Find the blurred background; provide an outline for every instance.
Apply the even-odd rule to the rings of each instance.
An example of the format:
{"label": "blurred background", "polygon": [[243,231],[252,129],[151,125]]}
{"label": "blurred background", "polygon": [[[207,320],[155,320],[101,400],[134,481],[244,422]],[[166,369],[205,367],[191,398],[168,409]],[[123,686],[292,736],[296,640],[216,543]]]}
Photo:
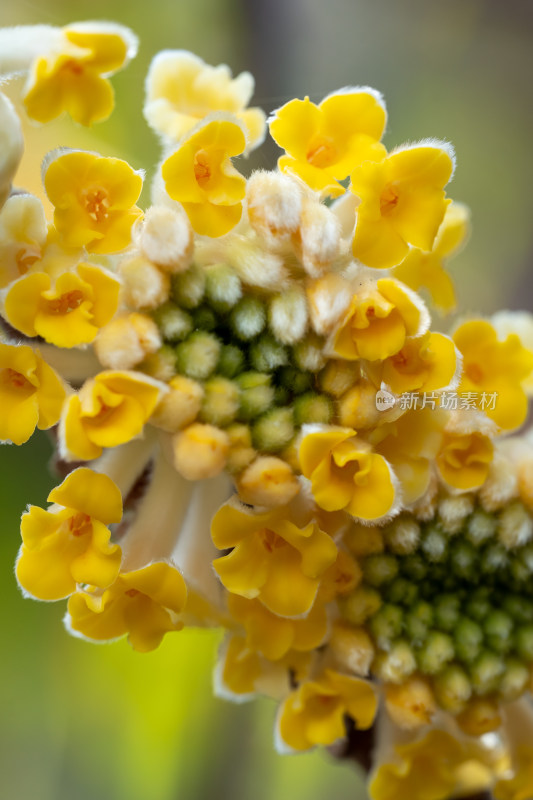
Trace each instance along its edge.
{"label": "blurred background", "polygon": [[[529,0],[249,0],[129,0],[38,0],[1,0],[0,25],[47,23],[57,25],[83,19],[114,19],[131,27],[142,37],[139,55],[126,71],[113,78],[118,106],[112,118],[87,133],[65,120],[28,131],[25,163],[17,183],[38,192],[39,162],[46,151],[61,144],[90,147],[108,155],[117,155],[151,172],[159,156],[157,142],[142,118],[144,76],[153,54],[164,48],[191,49],[211,64],[229,63],[235,74],[247,68],[257,77],[254,103],[270,111],[292,98],[309,95],[316,103],[329,92],[346,85],[371,85],[384,93],[390,116],[385,142],[389,147],[427,137],[446,138],[456,147],[458,166],[450,194],[473,208],[473,234],[466,250],[451,264],[463,312],[489,313],[502,307],[533,309],[532,143],[533,5]],[[22,599],[12,574],[19,543],[18,518],[28,502],[42,505],[55,480],[46,467],[52,448],[44,434],[22,448],[0,448],[1,563],[0,768],[2,795],[7,800],[200,800],[215,794],[221,800],[271,800],[288,797],[294,800],[357,800],[365,797],[361,777],[348,765],[339,765],[320,752],[290,758],[275,755],[271,741],[275,707],[267,701],[237,707],[211,697],[211,671],[219,639],[212,631],[186,631],[167,638],[155,653],[139,656],[124,643],[96,647],[68,637],[62,626],[63,604],[40,604]],[[241,169],[275,166],[276,147],[267,145]]]}

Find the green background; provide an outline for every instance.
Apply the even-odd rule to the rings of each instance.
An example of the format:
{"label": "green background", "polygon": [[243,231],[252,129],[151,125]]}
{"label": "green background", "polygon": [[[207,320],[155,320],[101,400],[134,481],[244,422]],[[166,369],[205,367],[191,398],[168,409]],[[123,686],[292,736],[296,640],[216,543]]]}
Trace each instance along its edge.
{"label": "green background", "polygon": [[[532,205],[533,161],[531,154],[533,111],[530,84],[533,71],[532,4],[526,0],[349,0],[156,0],[150,3],[77,0],[76,4],[55,0],[36,3],[4,0],[0,10],[0,25],[40,23],[59,25],[78,19],[110,18],[129,25],[142,37],[139,55],[126,71],[113,78],[118,106],[113,118],[87,135],[65,120],[28,136],[28,158],[40,159],[39,149],[77,141],[126,158],[151,173],[159,155],[157,141],[142,119],[144,77],[151,57],[163,48],[191,49],[210,63],[228,62],[235,73],[247,68],[257,77],[255,103],[270,111],[295,96],[320,100],[326,93],[346,85],[371,85],[385,93],[389,114],[387,146],[428,137],[444,138],[454,143],[459,163],[450,194],[472,206],[474,231],[468,247],[452,264],[464,312],[488,313],[502,307],[531,308]],[[5,800],[199,800],[214,795],[222,799],[356,800],[365,796],[360,777],[348,765],[339,765],[320,752],[290,758],[275,755],[271,741],[275,707],[268,700],[238,707],[212,698],[211,671],[219,639],[212,631],[186,631],[167,638],[156,653],[138,656],[125,643],[97,647],[69,637],[62,628],[63,604],[40,604],[21,598],[12,573],[19,542],[18,519],[27,503],[42,504],[55,480],[46,467],[52,450],[45,434],[21,448],[3,447],[0,451],[1,538],[0,779]],[[277,149],[269,144],[240,168],[273,167]],[[36,179],[23,170],[25,186]]]}

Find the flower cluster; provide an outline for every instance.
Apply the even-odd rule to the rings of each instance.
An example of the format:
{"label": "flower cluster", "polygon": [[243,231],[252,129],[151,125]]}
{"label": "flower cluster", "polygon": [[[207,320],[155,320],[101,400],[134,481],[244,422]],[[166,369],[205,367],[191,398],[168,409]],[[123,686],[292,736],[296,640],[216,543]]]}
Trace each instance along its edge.
{"label": "flower cluster", "polygon": [[[383,97],[369,87],[347,87],[316,103],[294,99],[270,115],[269,133],[283,151],[276,169],[243,175],[233,160],[261,144],[268,124],[261,109],[248,108],[254,81],[247,72],[234,79],[226,66],[212,67],[186,51],[167,51],[155,57],[147,77],[145,117],[164,144],[149,209],[137,207],[145,174],[122,160],[80,150],[55,149],[43,162],[43,188],[55,211],[48,221],[40,198],[11,187],[22,152],[20,124],[8,100],[0,93],[0,310],[3,334],[0,346],[1,440],[22,445],[36,429],[54,428],[67,478],[49,494],[49,509],[30,506],[22,519],[16,575],[24,594],[44,601],[67,599],[66,627],[74,634],[97,642],[127,635],[134,649],[147,652],[184,625],[221,626],[227,633],[215,672],[216,691],[239,701],[262,692],[280,701],[275,737],[281,750],[300,751],[342,740],[349,728],[374,729],[377,745],[369,792],[375,800],[411,795],[414,800],[437,800],[492,786],[498,797],[519,800],[533,794],[532,749],[516,730],[533,724],[529,700],[533,667],[533,437],[515,433],[526,419],[533,370],[532,325],[528,314],[463,319],[448,335],[432,329],[428,304],[443,314],[455,308],[455,292],[445,264],[468,236],[468,209],[445,196],[456,163],[452,147],[444,141],[426,140],[387,151],[381,140],[387,119]],[[65,111],[83,125],[108,117],[114,100],[109,77],[135,54],[136,37],[118,24],[80,23],[64,28],[21,28],[0,33],[0,63],[5,73],[27,71],[24,106],[30,118],[44,123]],[[407,394],[431,394],[437,402],[421,407],[400,401]],[[480,399],[460,406],[438,402],[451,392]]]}

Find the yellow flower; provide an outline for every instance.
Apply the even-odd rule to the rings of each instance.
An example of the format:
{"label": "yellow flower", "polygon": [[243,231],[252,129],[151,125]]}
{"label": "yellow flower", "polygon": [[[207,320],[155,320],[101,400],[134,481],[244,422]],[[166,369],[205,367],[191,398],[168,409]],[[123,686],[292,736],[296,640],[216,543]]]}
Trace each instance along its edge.
{"label": "yellow flower", "polygon": [[43,205],[39,199],[31,195],[13,195],[6,202],[0,214],[0,289],[5,287],[14,280],[27,273],[30,268],[42,258],[47,236],[47,225]]}
{"label": "yellow flower", "polygon": [[354,360],[362,358],[371,361],[382,360],[399,352],[408,336],[418,336],[426,332],[429,324],[429,316],[421,300],[409,289],[393,279],[385,278],[377,281],[375,285],[364,287],[353,299],[343,318],[332,335],[331,342],[331,349],[333,353],[345,359]]}
{"label": "yellow flower", "polygon": [[140,652],[148,652],[158,647],[167,632],[182,630],[183,624],[179,617],[186,604],[187,590],[183,577],[176,568],[166,562],[156,562],[137,570],[121,573],[113,584],[102,592],[90,587],[85,591],[78,591],[69,598],[66,624],[71,631],[88,638],[100,641],[115,639],[128,633],[128,640],[134,649]]}
{"label": "yellow flower", "polygon": [[386,112],[382,96],[373,90],[362,88],[347,88],[328,96],[317,106],[307,97],[303,100],[294,99],[276,111],[270,121],[270,133],[279,146],[286,150],[287,155],[281,157],[278,162],[280,170],[295,173],[314,190],[334,196],[344,194],[344,187],[338,182],[348,176],[350,172],[366,160],[377,161],[385,157],[386,149],[379,141],[385,128]]}
{"label": "yellow flower", "polygon": [[302,474],[310,480],[314,498],[318,505],[328,511],[344,509],[354,517],[367,520],[373,520],[383,517],[392,511],[395,499],[395,479],[390,466],[383,456],[375,454],[367,443],[357,438],[354,429],[340,427],[308,425],[303,427],[303,436],[300,446],[299,457]]}
{"label": "yellow flower", "polygon": [[54,223],[65,244],[70,247],[85,247],[89,252],[106,254],[118,252],[128,246],[131,240],[131,229],[135,221],[142,216],[142,210],[135,205],[140,195],[143,181],[142,173],[134,170],[126,161],[83,151],[60,151],[45,163],[44,183],[47,195],[54,207]]}
{"label": "yellow flower", "polygon": [[460,369],[460,360],[453,341],[448,336],[433,332],[426,332],[423,336],[415,338],[407,338],[402,348],[394,355],[382,361],[367,365],[367,373],[378,388],[383,382],[393,393],[400,394],[416,391],[427,392],[452,387]]}
{"label": "yellow flower", "polygon": [[77,265],[76,270],[60,273],[54,284],[48,272],[33,272],[18,279],[6,289],[4,300],[4,316],[13,327],[30,337],[41,336],[48,342],[59,347],[69,348],[92,342],[100,329],[110,321],[117,309],[120,284],[119,280],[110,273],[100,267],[86,263]]}
{"label": "yellow flower", "polygon": [[424,738],[396,746],[397,762],[382,763],[374,772],[369,785],[369,793],[372,800],[396,800],[401,797],[408,797],[412,800],[446,800],[450,797],[461,797],[483,790],[490,786],[492,781],[492,774],[490,754],[479,744],[473,740],[460,739],[442,730],[435,729],[429,731]]}
{"label": "yellow flower", "polygon": [[449,201],[445,199],[444,187],[451,178],[454,167],[454,156],[451,146],[443,142],[429,142],[396,150],[380,163],[366,162],[356,169],[351,176],[351,190],[360,200],[357,210],[357,220],[353,246],[354,256],[368,266],[376,268],[389,268],[398,265],[406,256],[411,245],[425,251],[431,251]]}
{"label": "yellow flower", "polygon": [[113,583],[119,572],[121,560],[121,550],[118,545],[110,543],[110,531],[107,525],[119,522],[122,516],[122,496],[116,484],[107,476],[86,468],[79,468],[70,473],[62,484],[52,490],[48,497],[49,501],[56,504],[46,511],[36,506],[30,506],[28,512],[22,515],[21,532],[23,541],[16,567],[17,578],[22,588],[32,596],[42,600],[57,600],[72,595],[78,583],[89,583],[99,587],[105,587]]}
{"label": "yellow flower", "polygon": [[61,420],[60,434],[61,445],[68,458],[87,460],[96,458],[101,455],[103,448],[114,447],[129,441],[141,433],[144,425],[157,405],[163,386],[156,381],[137,372],[119,371],[103,371],[85,383],[78,394],[72,395],[65,404]]}
{"label": "yellow flower", "polygon": [[323,643],[329,627],[325,605],[318,603],[314,604],[306,617],[299,619],[290,619],[276,615],[267,609],[259,600],[246,598],[235,594],[229,594],[227,600],[229,610],[234,619],[242,624],[246,632],[246,644],[252,650],[260,653],[270,660],[274,661],[284,657],[290,650],[307,651],[313,650]]}
{"label": "yellow flower", "polygon": [[512,777],[505,779],[501,779],[496,785],[494,789],[494,797],[498,800],[530,800],[533,796],[533,747],[527,744],[518,747],[515,756],[515,762]]}
{"label": "yellow flower", "polygon": [[199,121],[212,112],[220,111],[233,113],[246,128],[249,150],[261,145],[265,135],[265,114],[260,108],[246,108],[254,91],[254,79],[250,73],[244,72],[232,80],[230,68],[225,65],[215,67],[205,64],[198,56],[186,51],[164,51],[156,56],[152,62],[147,79],[147,98],[144,112],[149,124],[158,132],[176,141],[189,132]]}
{"label": "yellow flower", "polygon": [[58,375],[44,360],[37,351],[26,345],[11,345],[0,343],[0,406],[2,410],[0,416],[0,441],[9,441],[19,445],[27,441],[33,433],[36,426],[40,429],[50,428],[58,422],[66,395],[64,384]]}
{"label": "yellow flower", "polygon": [[77,122],[87,125],[109,118],[114,106],[114,93],[110,83],[105,76],[112,74],[121,68],[135,55],[136,41],[131,32],[122,26],[98,23],[80,23],[64,29],[56,47],[50,53],[34,62],[24,100],[27,113],[31,118],[43,123],[51,121],[66,111]]}
{"label": "yellow flower", "polygon": [[[527,396],[522,384],[530,375],[533,368],[533,353],[522,346],[520,339],[517,334],[509,334],[504,341],[499,341],[496,330],[490,322],[483,320],[473,320],[463,324],[456,329],[453,338],[463,357],[463,375],[458,391],[462,393],[475,392],[478,405],[492,420],[504,430],[509,430],[517,427],[523,423],[527,414]],[[496,393],[494,404],[489,396]]]}
{"label": "yellow flower", "polygon": [[431,252],[425,252],[415,247],[411,248],[402,263],[393,269],[393,276],[417,292],[422,287],[428,290],[432,302],[436,309],[443,314],[453,311],[456,306],[456,298],[453,282],[443,266],[443,262],[461,250],[465,242],[469,232],[470,213],[467,207],[460,203],[452,202],[447,206],[443,222],[440,227]]}
{"label": "yellow flower", "polygon": [[218,238],[234,228],[242,216],[242,201],[245,195],[246,182],[243,176],[233,167],[230,158],[244,152],[246,141],[243,126],[234,119],[221,116],[199,124],[168,159],[162,164],[162,174],[169,196],[183,205],[193,228],[197,233]]}
{"label": "yellow flower", "polygon": [[403,505],[408,506],[423,495],[429,485],[431,473],[431,463],[439,451],[442,441],[444,428],[448,420],[447,411],[437,408],[428,407],[409,410],[396,420],[377,427],[369,437],[376,451],[383,455],[391,465],[401,485]]}
{"label": "yellow flower", "polygon": [[302,524],[291,520],[294,515],[289,507],[281,507],[270,511],[255,513],[239,505],[235,501],[231,501],[218,510],[213,519],[211,531],[214,543],[220,549],[233,548],[229,554],[214,560],[213,565],[223,584],[231,592],[250,599],[256,598],[272,613],[284,617],[298,617],[309,612],[314,602],[322,575],[336,559],[337,548],[332,538],[322,530],[313,519]]}
{"label": "yellow flower", "polygon": [[443,442],[436,458],[437,467],[442,478],[448,485],[461,490],[471,490],[479,487],[486,481],[493,456],[493,445],[491,439],[487,436],[478,432],[459,434],[445,432]]}
{"label": "yellow flower", "polygon": [[346,675],[327,669],[321,676],[314,680],[304,682],[290,694],[281,707],[278,719],[278,731],[281,741],[294,750],[304,751],[318,745],[330,745],[346,735],[344,718],[347,713],[354,721],[358,729],[365,730],[371,726],[377,710],[377,698],[376,691],[371,683],[362,679]]}

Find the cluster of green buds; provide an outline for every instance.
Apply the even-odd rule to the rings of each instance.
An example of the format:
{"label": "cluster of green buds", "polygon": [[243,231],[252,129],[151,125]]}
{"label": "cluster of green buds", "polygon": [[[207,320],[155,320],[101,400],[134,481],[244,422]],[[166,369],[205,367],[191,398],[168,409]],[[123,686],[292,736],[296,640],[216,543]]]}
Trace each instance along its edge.
{"label": "cluster of green buds", "polygon": [[[443,512],[430,521],[417,520],[414,515],[401,515],[382,530],[382,536],[360,560],[363,573],[363,581],[342,603],[341,611],[346,620],[356,626],[365,625],[377,648],[372,670],[383,681],[399,684],[415,673],[430,680],[438,705],[454,714],[463,711],[473,696],[489,696],[508,701],[521,696],[530,681],[533,661],[533,546],[530,541],[533,530],[533,517],[518,499],[497,512],[489,512],[466,498],[449,498],[439,504]],[[458,519],[447,512],[454,506],[463,506]]]}

